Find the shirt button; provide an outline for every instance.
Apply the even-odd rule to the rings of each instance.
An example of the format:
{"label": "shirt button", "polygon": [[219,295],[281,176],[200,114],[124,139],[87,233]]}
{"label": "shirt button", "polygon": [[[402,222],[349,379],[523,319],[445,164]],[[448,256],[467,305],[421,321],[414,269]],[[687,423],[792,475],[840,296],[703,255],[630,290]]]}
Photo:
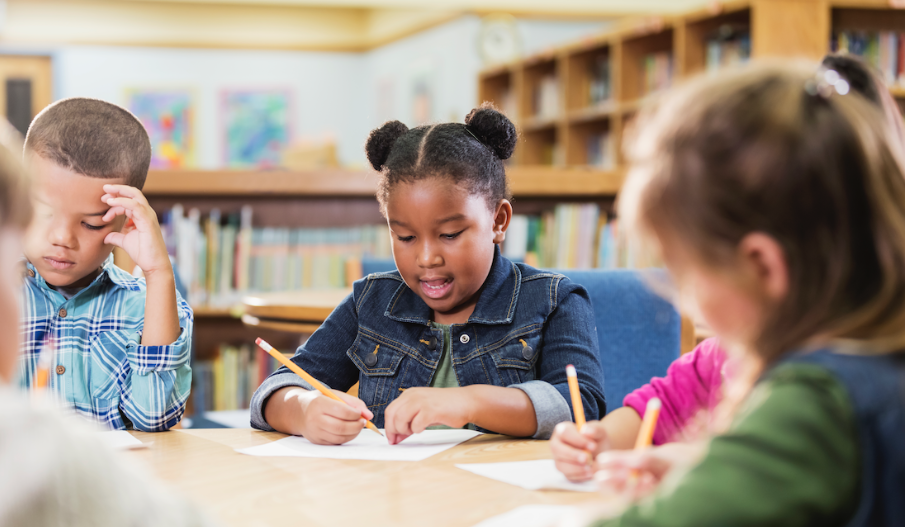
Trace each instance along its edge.
{"label": "shirt button", "polygon": [[370,354],[368,355],[367,355],[364,362],[368,367],[372,367],[376,365],[378,361],[378,357],[374,354]]}
{"label": "shirt button", "polygon": [[437,349],[438,341],[438,339],[434,336],[433,336],[428,340],[428,344],[427,346],[430,351],[433,351]]}
{"label": "shirt button", "polygon": [[32,278],[33,278],[36,276],[34,271],[32,269],[28,269],[27,271],[27,275]]}
{"label": "shirt button", "polygon": [[56,372],[59,376],[60,375],[64,374],[66,370],[65,366],[61,365],[57,365],[59,366],[56,366]]}
{"label": "shirt button", "polygon": [[58,313],[59,317],[64,318],[67,316],[67,312],[65,308],[61,308]]}
{"label": "shirt button", "polygon": [[522,354],[524,359],[526,360],[530,360],[534,355],[534,351],[532,347],[530,346],[524,346],[523,349]]}
{"label": "shirt button", "polygon": [[459,339],[461,343],[466,344],[470,341],[470,337],[466,334],[462,334]]}

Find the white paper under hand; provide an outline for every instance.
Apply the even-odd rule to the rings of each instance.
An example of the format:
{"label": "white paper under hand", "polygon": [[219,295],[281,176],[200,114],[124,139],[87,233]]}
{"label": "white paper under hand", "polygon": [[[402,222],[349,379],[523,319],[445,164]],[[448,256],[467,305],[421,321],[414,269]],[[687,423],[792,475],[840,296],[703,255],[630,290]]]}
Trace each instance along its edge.
{"label": "white paper under hand", "polygon": [[241,453],[254,456],[275,457],[310,457],[334,459],[347,459],[389,461],[420,461],[482,434],[471,430],[430,430],[411,436],[399,444],[390,446],[386,438],[365,429],[357,438],[345,444],[336,446],[315,445],[301,437],[294,436],[284,438],[264,445],[236,450]]}
{"label": "white paper under hand", "polygon": [[572,483],[560,472],[556,469],[554,460],[535,460],[531,461],[476,464],[457,464],[456,467],[463,469],[482,476],[521,487],[530,490],[563,490],[583,492],[593,492],[597,490],[597,486],[593,481],[582,483]]}
{"label": "white paper under hand", "polygon": [[120,450],[127,450],[147,448],[151,443],[144,443],[137,439],[127,432],[123,430],[116,430],[112,431],[105,431],[97,433],[101,441],[109,447]]}

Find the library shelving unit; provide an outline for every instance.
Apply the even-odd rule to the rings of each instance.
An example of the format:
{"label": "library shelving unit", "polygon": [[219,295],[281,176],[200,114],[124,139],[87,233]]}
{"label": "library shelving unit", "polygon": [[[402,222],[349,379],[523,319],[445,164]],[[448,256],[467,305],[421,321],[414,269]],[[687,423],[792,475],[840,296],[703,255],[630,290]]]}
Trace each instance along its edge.
{"label": "library shelving unit", "polygon": [[[515,188],[520,177],[543,167],[559,186],[570,187],[573,179],[608,181],[615,185],[614,195],[626,167],[620,146],[625,132],[640,107],[661,90],[688,77],[725,65],[711,55],[720,43],[744,42],[745,56],[755,59],[770,57],[799,57],[815,61],[828,52],[833,31],[905,31],[905,11],[891,8],[889,0],[740,0],[711,3],[707,8],[673,17],[651,17],[626,21],[613,30],[506,65],[493,67],[480,73],[478,80],[479,101],[491,101],[515,121],[521,137],[510,175]],[[905,101],[905,86],[892,88],[893,95]],[[602,136],[607,138],[603,144],[596,144]],[[610,185],[597,184],[595,190]]]}

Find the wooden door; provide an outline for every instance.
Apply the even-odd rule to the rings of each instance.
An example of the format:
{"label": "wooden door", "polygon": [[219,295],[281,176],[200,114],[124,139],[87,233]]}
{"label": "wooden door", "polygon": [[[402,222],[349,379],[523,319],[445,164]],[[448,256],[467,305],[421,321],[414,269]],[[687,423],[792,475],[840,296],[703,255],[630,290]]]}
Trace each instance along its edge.
{"label": "wooden door", "polygon": [[0,114],[12,123],[24,136],[32,119],[44,108],[52,102],[52,81],[51,58],[47,56],[5,55],[0,55]]}

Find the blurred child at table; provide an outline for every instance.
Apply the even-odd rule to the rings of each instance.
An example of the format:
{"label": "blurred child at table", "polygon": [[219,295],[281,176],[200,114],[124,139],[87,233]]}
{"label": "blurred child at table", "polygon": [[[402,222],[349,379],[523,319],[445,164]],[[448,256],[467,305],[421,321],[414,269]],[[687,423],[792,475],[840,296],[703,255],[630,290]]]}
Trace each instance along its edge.
{"label": "blurred child at table", "polygon": [[[156,216],[141,191],[149,170],[151,151],[148,135],[137,118],[124,109],[105,101],[83,98],[61,100],[44,109],[33,121],[26,136],[25,161],[36,178],[35,219],[25,235],[26,275],[24,289],[23,351],[20,362],[19,381],[23,388],[33,387],[40,354],[52,346],[54,355],[49,387],[76,411],[111,428],[161,432],[180,422],[192,382],[189,361],[193,316],[190,308],[176,291],[174,274]],[[122,248],[143,271],[144,278],[135,278],[114,265],[111,253],[115,245]]]}
{"label": "blurred child at table", "polygon": [[[691,352],[682,356],[671,365],[664,377],[652,379],[650,383],[630,393],[623,401],[623,407],[614,410],[599,422],[589,422],[579,434],[573,423],[567,422],[557,425],[551,443],[551,449],[559,469],[572,481],[590,480],[596,468],[592,457],[608,449],[619,450],[632,448],[639,431],[647,402],[654,397],[659,398],[663,404],[653,438],[654,446],[675,442],[692,442],[706,437],[715,408],[722,398],[722,386],[726,371],[726,354],[715,337],[704,341]],[[898,107],[881,78],[859,57],[846,54],[832,54],[823,58],[822,67],[836,71],[848,83],[851,90],[859,94],[882,110],[888,124],[892,144],[905,145],[905,127]]]}
{"label": "blurred child at table", "polygon": [[23,233],[32,215],[31,186],[20,165],[21,139],[16,146],[15,131],[4,120],[0,125],[0,414],[3,418],[0,422],[0,525],[17,526],[54,527],[63,525],[103,527],[168,525],[172,527],[209,525],[209,521],[182,500],[166,491],[140,471],[134,469],[100,443],[95,431],[81,420],[74,421],[55,409],[50,398],[37,391],[29,398],[11,384],[16,367],[20,339],[19,322],[21,281],[25,270],[21,261]]}
{"label": "blurred child at table", "polygon": [[[733,420],[705,446],[700,461],[676,467],[671,456],[604,453],[599,463],[614,482],[631,488],[661,481],[652,495],[617,516],[594,525],[772,525],[905,525],[905,451],[901,447],[905,427],[905,160],[880,111],[858,94],[833,70],[819,71],[793,65],[761,65],[715,77],[699,78],[667,96],[653,113],[643,118],[630,151],[631,170],[619,204],[620,217],[638,234],[658,247],[684,298],[690,299],[741,366],[728,382],[724,404]],[[631,483],[634,470],[641,470],[640,478]]]}
{"label": "blurred child at table", "polygon": [[[251,401],[253,427],[302,435],[314,443],[339,444],[353,439],[362,429],[364,417],[385,428],[391,445],[432,425],[471,426],[513,436],[548,438],[557,423],[573,418],[565,365],[576,365],[585,414],[594,419],[606,412],[591,303],[586,290],[563,276],[511,262],[499,253],[512,213],[503,161],[511,156],[518,137],[514,125],[502,114],[487,106],[473,110],[462,125],[454,122],[410,129],[395,120],[372,132],[366,144],[368,159],[381,176],[378,199],[389,226],[397,271],[371,275],[355,283],[352,295],[345,299],[291,359],[315,378],[334,388],[350,407],[321,395],[284,367],[263,382]],[[358,381],[360,400],[344,393]]]}

